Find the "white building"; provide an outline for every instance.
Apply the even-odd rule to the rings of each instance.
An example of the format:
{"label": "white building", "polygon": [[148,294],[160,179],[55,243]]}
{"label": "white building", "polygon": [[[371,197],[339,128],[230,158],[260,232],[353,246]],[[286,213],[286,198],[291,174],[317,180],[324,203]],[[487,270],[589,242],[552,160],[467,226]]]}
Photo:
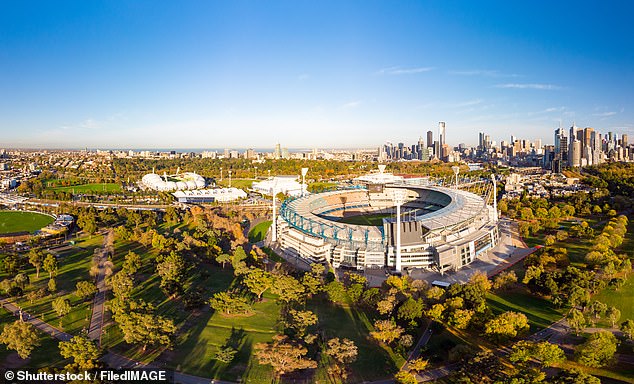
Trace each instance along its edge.
{"label": "white building", "polygon": [[[252,185],[252,189],[256,192],[266,195],[273,195],[274,190],[278,193],[282,193],[291,196],[302,196],[302,184],[298,182],[300,176],[289,175],[287,176],[275,176],[260,182],[254,182]],[[307,186],[303,186],[304,193]]]}
{"label": "white building", "polygon": [[246,198],[247,194],[243,190],[232,187],[230,188],[220,188],[201,190],[191,190],[177,191],[171,194],[181,203],[201,203],[224,202],[228,202]]}

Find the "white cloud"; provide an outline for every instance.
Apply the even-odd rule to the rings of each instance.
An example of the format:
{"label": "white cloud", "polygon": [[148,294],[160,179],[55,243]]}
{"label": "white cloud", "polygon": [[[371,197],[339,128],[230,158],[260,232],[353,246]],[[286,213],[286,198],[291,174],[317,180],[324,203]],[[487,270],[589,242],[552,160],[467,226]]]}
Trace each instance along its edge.
{"label": "white cloud", "polygon": [[402,68],[397,66],[395,67],[385,68],[378,71],[377,74],[384,75],[384,74],[389,75],[402,75],[415,74],[432,71],[435,68],[431,67],[424,67]]}
{"label": "white cloud", "polygon": [[556,85],[551,84],[529,83],[507,83],[505,84],[499,84],[495,85],[496,88],[513,89],[526,89],[547,90],[559,90],[563,87]]}
{"label": "white cloud", "polygon": [[602,117],[607,117],[612,116],[617,114],[617,112],[613,111],[607,111],[609,112],[596,113],[592,114],[593,116]]}
{"label": "white cloud", "polygon": [[343,104],[341,107],[341,109],[351,109],[359,107],[362,103],[362,101],[358,100],[354,101],[353,101]]}
{"label": "white cloud", "polygon": [[476,76],[493,77],[497,78],[504,77],[521,77],[517,74],[508,74],[502,73],[496,70],[486,70],[474,69],[472,70],[451,70],[447,72],[452,75],[469,76]]}

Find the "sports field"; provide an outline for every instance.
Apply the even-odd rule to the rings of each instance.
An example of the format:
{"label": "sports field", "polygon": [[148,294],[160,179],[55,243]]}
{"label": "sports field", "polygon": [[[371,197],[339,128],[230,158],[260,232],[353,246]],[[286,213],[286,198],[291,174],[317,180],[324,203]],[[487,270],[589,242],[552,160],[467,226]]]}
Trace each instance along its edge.
{"label": "sports field", "polygon": [[26,231],[31,233],[46,226],[54,221],[52,217],[42,214],[30,212],[16,211],[0,211],[0,234],[20,232]]}
{"label": "sports field", "polygon": [[85,184],[72,186],[62,187],[57,187],[51,188],[52,190],[66,192],[76,193],[99,192],[121,192],[121,185],[116,183],[93,183],[91,184]]}
{"label": "sports field", "polygon": [[383,219],[386,218],[393,217],[393,214],[385,213],[380,214],[370,214],[354,216],[344,217],[339,220],[340,223],[357,225],[376,226],[383,226]]}

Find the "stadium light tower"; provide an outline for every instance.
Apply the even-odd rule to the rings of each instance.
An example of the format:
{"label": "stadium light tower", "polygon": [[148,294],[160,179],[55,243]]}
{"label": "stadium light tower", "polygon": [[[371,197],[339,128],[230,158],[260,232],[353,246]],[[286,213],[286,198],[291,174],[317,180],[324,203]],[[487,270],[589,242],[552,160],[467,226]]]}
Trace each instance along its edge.
{"label": "stadium light tower", "polygon": [[273,205],[272,232],[272,238],[271,238],[273,243],[277,241],[277,237],[276,218],[276,200],[277,186],[277,182],[274,182],[273,185],[272,189],[273,197]]}
{"label": "stadium light tower", "polygon": [[455,189],[458,189],[458,176],[460,169],[460,167],[458,166],[452,166],[451,168],[453,171],[455,175]]}
{"label": "stadium light tower", "polygon": [[498,220],[497,201],[497,191],[496,176],[495,174],[491,174],[491,178],[493,183],[493,199],[494,217],[494,221],[497,222]]}
{"label": "stadium light tower", "polygon": [[305,193],[306,186],[305,183],[305,177],[308,171],[308,168],[305,167],[301,169],[302,180],[301,195],[303,197]]}
{"label": "stadium light tower", "polygon": [[401,225],[400,208],[403,203],[405,198],[404,194],[402,190],[395,190],[393,193],[393,201],[396,206],[396,236],[395,259],[395,269],[400,272],[402,267],[401,266]]}

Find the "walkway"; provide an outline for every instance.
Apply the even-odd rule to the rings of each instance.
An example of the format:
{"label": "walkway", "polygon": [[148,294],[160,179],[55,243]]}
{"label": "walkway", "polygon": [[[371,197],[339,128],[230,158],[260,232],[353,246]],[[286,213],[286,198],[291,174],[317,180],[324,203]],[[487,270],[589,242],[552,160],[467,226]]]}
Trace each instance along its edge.
{"label": "walkway", "polygon": [[88,335],[89,339],[98,341],[98,345],[101,346],[101,337],[104,320],[104,312],[107,290],[108,290],[105,283],[105,264],[108,258],[109,249],[108,249],[113,240],[114,235],[112,231],[109,231],[104,238],[101,251],[97,259],[98,267],[98,272],[96,278],[96,282],[97,292],[93,299],[92,314]]}
{"label": "walkway", "polygon": [[38,318],[32,316],[25,312],[21,312],[21,311],[17,306],[10,302],[6,299],[0,299],[1,306],[10,312],[19,319],[20,317],[20,312],[23,320],[24,321],[31,324],[43,332],[61,341],[68,341],[73,337],[70,334],[63,332],[49,324],[44,322]]}

